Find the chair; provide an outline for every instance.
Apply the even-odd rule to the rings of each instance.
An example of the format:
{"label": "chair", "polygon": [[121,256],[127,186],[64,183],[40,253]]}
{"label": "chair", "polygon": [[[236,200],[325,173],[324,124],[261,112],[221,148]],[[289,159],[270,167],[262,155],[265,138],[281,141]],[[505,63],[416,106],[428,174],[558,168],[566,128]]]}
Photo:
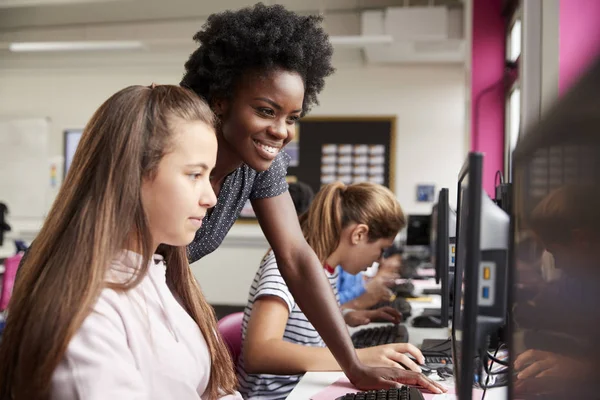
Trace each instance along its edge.
{"label": "chair", "polygon": [[219,320],[217,326],[220,333],[228,347],[234,363],[236,364],[242,349],[242,324],[244,313],[242,312],[239,312],[230,314]]}
{"label": "chair", "polygon": [[7,307],[11,296],[18,267],[23,257],[23,253],[19,253],[6,259],[4,263],[5,270],[2,277],[2,286],[0,290],[0,311],[4,311]]}

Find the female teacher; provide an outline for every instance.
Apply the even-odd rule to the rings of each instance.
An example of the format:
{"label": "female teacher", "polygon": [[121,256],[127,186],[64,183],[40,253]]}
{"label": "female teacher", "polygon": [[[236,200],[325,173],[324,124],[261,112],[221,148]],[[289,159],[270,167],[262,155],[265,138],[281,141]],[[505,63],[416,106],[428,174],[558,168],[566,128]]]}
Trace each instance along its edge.
{"label": "female teacher", "polygon": [[246,201],[250,200],[262,229],[275,254],[282,275],[299,305],[326,343],[353,384],[362,389],[394,386],[397,382],[422,385],[438,392],[432,382],[420,374],[396,368],[374,368],[363,365],[358,359],[331,288],[323,273],[323,265],[304,239],[293,203],[288,193],[285,178],[289,158],[281,149],[294,138],[296,122],[317,102],[317,96],[324,86],[324,79],[335,71],[330,62],[333,51],[327,35],[320,25],[322,17],[298,15],[279,5],[268,6],[259,3],[253,7],[211,15],[202,29],[193,37],[200,45],[187,61],[181,85],[191,89],[208,102],[218,118],[218,149],[216,165],[210,177],[217,199],[217,204],[204,219],[195,239],[188,249],[190,262],[194,262],[215,250],[219,246],[239,215]]}

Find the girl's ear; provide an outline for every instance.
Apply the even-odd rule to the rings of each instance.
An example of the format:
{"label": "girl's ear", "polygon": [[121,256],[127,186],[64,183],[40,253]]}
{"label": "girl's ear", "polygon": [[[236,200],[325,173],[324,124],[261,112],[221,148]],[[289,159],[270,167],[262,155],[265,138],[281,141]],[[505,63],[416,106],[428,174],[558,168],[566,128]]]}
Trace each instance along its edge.
{"label": "girl's ear", "polygon": [[219,117],[221,118],[224,114],[226,114],[229,108],[229,101],[223,98],[218,98],[220,99],[215,99],[212,104],[212,108],[214,113]]}
{"label": "girl's ear", "polygon": [[368,240],[368,236],[369,230],[368,226],[364,224],[358,224],[352,229],[351,240],[352,244],[355,245],[359,244],[361,242],[366,241]]}

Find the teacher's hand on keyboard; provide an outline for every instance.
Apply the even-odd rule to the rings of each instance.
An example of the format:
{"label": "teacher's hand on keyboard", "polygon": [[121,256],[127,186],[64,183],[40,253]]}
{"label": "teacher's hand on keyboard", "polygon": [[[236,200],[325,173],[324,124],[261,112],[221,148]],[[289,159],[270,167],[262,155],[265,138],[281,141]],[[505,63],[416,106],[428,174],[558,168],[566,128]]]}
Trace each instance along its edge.
{"label": "teacher's hand on keyboard", "polygon": [[435,394],[447,393],[447,389],[440,384],[428,378],[422,374],[412,371],[408,371],[400,368],[384,367],[369,367],[363,364],[362,369],[356,373],[348,376],[349,379],[354,386],[360,390],[379,389],[386,389],[394,387],[401,387],[402,384],[414,386],[418,386]]}

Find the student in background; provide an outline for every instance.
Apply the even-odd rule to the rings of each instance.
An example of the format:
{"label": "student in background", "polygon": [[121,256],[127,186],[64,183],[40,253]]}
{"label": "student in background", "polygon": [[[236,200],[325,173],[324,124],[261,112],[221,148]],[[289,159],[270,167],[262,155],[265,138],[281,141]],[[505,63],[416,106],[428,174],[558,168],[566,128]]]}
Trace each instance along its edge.
{"label": "student in background", "polygon": [[[367,324],[372,321],[378,321],[385,320],[396,323],[400,321],[401,315],[398,311],[391,307],[382,307],[376,310],[366,310],[366,307],[357,309],[348,309],[343,313],[346,324],[353,327]],[[308,210],[314,197],[314,192],[310,186],[302,182],[289,183],[289,192],[299,217]],[[345,271],[338,267],[338,275]],[[270,249],[264,257],[268,256],[272,249]],[[345,273],[353,279],[354,275]]]}
{"label": "student in background", "polygon": [[206,101],[217,115],[218,152],[216,165],[211,175],[211,183],[217,195],[217,204],[207,215],[193,242],[188,247],[189,261],[195,262],[218,248],[249,198],[262,230],[277,258],[281,274],[289,289],[330,348],[353,384],[362,389],[383,388],[394,386],[400,377],[396,369],[368,367],[361,363],[351,345],[346,327],[322,271],[322,265],[302,234],[285,179],[290,158],[281,150],[294,138],[296,122],[309,112],[325,85],[325,78],[335,72],[331,62],[333,48],[321,24],[323,17],[298,15],[279,5],[267,6],[260,3],[252,7],[210,15],[206,23],[194,38],[200,45],[187,60],[181,85],[191,89]]}
{"label": "student in background", "polygon": [[313,189],[307,184],[298,180],[297,182],[289,183],[289,187],[288,190],[294,204],[295,209],[298,216],[302,214],[307,211],[310,205],[313,200],[315,195]]}
{"label": "student in background", "polygon": [[186,250],[207,211],[217,202],[208,177],[215,164],[217,148],[213,114],[208,105],[192,92],[177,86],[131,86],[110,97],[95,113],[86,127],[68,175],[35,242],[22,266],[9,307],[7,324],[0,346],[0,399],[214,399],[218,398],[239,399],[233,367],[228,351],[216,330],[216,320],[189,268]]}
{"label": "student in background", "polygon": [[372,278],[367,278],[363,272],[353,275],[343,270],[339,271],[338,289],[340,303],[346,308],[357,310],[363,310],[371,307],[378,303],[385,301],[390,301],[394,295],[390,288],[395,285],[395,281],[399,276],[401,265],[401,261],[402,249],[397,246],[393,245],[384,251],[382,256],[379,260],[376,275]]}
{"label": "student in background", "polygon": [[[270,252],[263,260],[251,288],[242,326],[244,349],[238,363],[239,390],[247,399],[283,399],[290,393],[306,371],[323,371],[340,370],[340,366],[315,329],[302,312],[279,272],[274,254]],[[395,235],[405,224],[405,217],[393,193],[382,186],[369,183],[363,183],[346,186],[339,182],[324,186],[316,196],[308,211],[301,218],[301,226],[307,241],[315,251],[322,265],[322,272],[327,278],[335,293],[337,274],[331,266],[339,265],[349,272],[355,274],[371,265],[392,242]],[[424,360],[420,351],[410,344],[391,344],[357,351],[360,361],[368,365],[393,367],[407,384],[418,384],[437,393],[441,392],[439,386],[419,373],[419,367],[403,353],[411,353],[421,364]],[[397,362],[401,362],[414,371],[403,371]]]}

